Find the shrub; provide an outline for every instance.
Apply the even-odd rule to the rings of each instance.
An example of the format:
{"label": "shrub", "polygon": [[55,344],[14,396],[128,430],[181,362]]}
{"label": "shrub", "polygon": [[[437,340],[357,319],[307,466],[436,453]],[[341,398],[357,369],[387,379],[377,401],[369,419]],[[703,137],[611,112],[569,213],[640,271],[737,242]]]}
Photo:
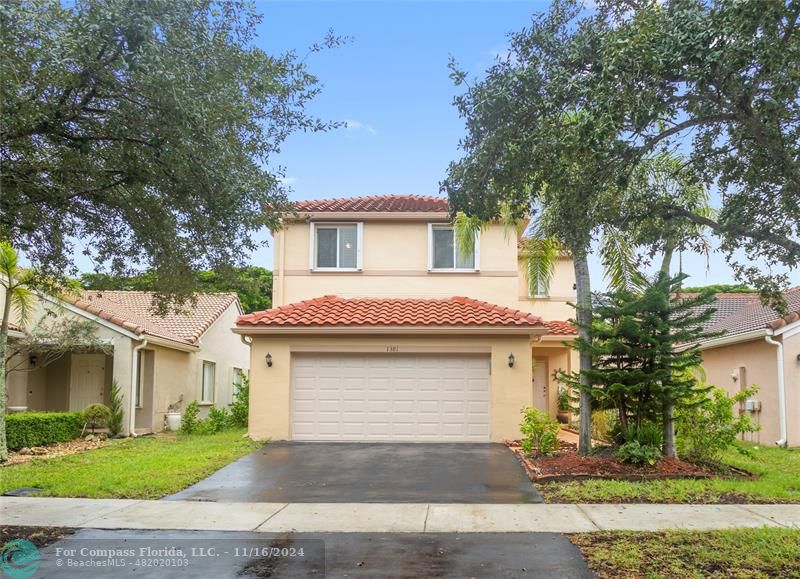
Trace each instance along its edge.
{"label": "shrub", "polygon": [[663,444],[663,428],[661,424],[649,421],[645,421],[638,425],[633,424],[629,426],[627,431],[624,435],[624,439],[626,443],[637,441],[643,446],[648,446],[657,448],[661,448]]}
{"label": "shrub", "polygon": [[571,412],[571,403],[569,390],[565,387],[560,387],[558,393],[558,411],[563,412]]}
{"label": "shrub", "polygon": [[707,464],[718,464],[724,452],[732,446],[741,434],[758,430],[758,426],[746,414],[735,416],[733,407],[753,396],[758,390],[757,385],[742,390],[733,396],[728,396],[726,392],[719,388],[713,388],[710,397],[703,396],[693,401],[694,403],[681,408],[676,413],[676,440],[679,455],[688,461]]}
{"label": "shrub", "polygon": [[123,429],[123,420],[124,414],[121,390],[116,380],[114,380],[111,385],[110,396],[110,404],[109,408],[110,412],[110,416],[107,422],[107,426],[111,435],[119,435]]}
{"label": "shrub", "polygon": [[621,445],[616,453],[616,458],[622,462],[638,465],[654,465],[661,456],[661,452],[660,447],[641,443],[637,440],[632,440]]}
{"label": "shrub", "polygon": [[614,433],[618,430],[619,426],[618,413],[616,409],[605,409],[592,412],[592,438],[596,440],[605,441],[611,441],[614,437]]}
{"label": "shrub", "polygon": [[219,408],[211,406],[208,414],[208,418],[201,422],[208,423],[208,429],[212,433],[219,432],[230,426],[231,419],[231,415],[225,407]]}
{"label": "shrub", "polygon": [[244,372],[240,372],[240,383],[234,386],[233,401],[230,406],[231,418],[230,425],[240,427],[247,427],[249,416],[249,377]]}
{"label": "shrub", "polygon": [[96,403],[88,406],[82,411],[81,415],[85,425],[89,426],[92,430],[93,434],[96,427],[102,427],[107,425],[111,417],[111,410],[103,404]]}
{"label": "shrub", "polygon": [[532,407],[526,406],[520,411],[523,415],[523,419],[520,425],[520,431],[524,437],[520,443],[523,451],[527,454],[532,454],[535,452],[539,454],[549,454],[556,450],[558,443],[557,435],[560,429],[558,422],[554,421],[547,413]]}
{"label": "shrub", "polygon": [[191,434],[196,431],[199,423],[198,414],[199,416],[199,406],[198,401],[194,400],[188,404],[181,418],[181,431],[186,434]]}
{"label": "shrub", "polygon": [[6,415],[6,427],[7,445],[10,450],[18,450],[25,447],[40,446],[60,442],[66,442],[78,438],[81,434],[84,423],[81,413],[75,412],[63,413],[31,412]]}

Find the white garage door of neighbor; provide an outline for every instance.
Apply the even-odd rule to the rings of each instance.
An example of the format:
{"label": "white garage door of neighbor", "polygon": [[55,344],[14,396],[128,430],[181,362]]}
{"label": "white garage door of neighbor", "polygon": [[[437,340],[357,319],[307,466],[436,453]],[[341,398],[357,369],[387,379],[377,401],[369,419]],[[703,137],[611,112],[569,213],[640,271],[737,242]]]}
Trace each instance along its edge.
{"label": "white garage door of neighbor", "polygon": [[301,354],[292,355],[292,435],[294,440],[453,442],[463,441],[480,442],[488,441],[490,432],[490,368],[488,355],[395,355]]}

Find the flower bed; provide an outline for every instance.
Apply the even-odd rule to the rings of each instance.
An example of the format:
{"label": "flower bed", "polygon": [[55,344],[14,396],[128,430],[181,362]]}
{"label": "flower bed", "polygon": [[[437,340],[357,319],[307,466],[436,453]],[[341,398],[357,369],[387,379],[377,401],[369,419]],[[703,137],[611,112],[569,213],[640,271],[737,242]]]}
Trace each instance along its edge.
{"label": "flower bed", "polygon": [[539,483],[554,481],[596,479],[639,480],[681,478],[705,479],[718,475],[707,468],[678,459],[660,458],[654,466],[643,467],[624,463],[617,460],[610,451],[600,450],[593,455],[583,456],[578,454],[577,447],[574,443],[559,441],[559,449],[551,455],[531,457],[523,454],[518,441],[505,441],[507,445],[520,461],[530,480]]}

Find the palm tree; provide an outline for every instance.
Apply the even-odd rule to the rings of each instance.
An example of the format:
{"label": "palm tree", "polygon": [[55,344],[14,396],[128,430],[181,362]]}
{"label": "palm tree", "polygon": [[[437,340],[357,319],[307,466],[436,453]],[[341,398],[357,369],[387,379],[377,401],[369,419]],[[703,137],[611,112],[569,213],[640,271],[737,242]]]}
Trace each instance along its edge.
{"label": "palm tree", "polygon": [[11,312],[14,310],[20,323],[25,323],[30,313],[33,305],[34,295],[29,285],[32,279],[28,272],[19,267],[17,251],[7,242],[3,241],[0,244],[0,290],[2,301],[2,319],[0,323],[0,462],[6,461],[8,457],[5,423],[7,397],[6,382],[6,357],[8,336]]}

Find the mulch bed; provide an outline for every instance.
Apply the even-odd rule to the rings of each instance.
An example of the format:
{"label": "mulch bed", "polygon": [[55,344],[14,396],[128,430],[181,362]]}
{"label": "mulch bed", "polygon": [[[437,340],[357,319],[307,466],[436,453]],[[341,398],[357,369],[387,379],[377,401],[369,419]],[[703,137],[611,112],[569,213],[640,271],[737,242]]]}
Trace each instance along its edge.
{"label": "mulch bed", "polygon": [[577,447],[574,443],[559,441],[559,449],[551,455],[530,457],[523,454],[518,441],[506,441],[506,444],[519,460],[531,481],[539,483],[554,481],[561,481],[595,479],[640,480],[682,478],[702,479],[719,476],[709,469],[677,459],[661,458],[655,465],[643,467],[619,462],[613,455],[613,449],[601,449],[589,456],[578,455]]}
{"label": "mulch bed", "polygon": [[36,527],[21,526],[0,526],[0,548],[10,541],[17,539],[26,539],[32,542],[38,549],[44,547],[74,533],[76,529],[68,528]]}
{"label": "mulch bed", "polygon": [[9,452],[9,456],[8,460],[0,465],[0,468],[24,463],[36,459],[44,459],[75,454],[104,447],[109,444],[109,440],[87,440],[80,438],[69,442],[57,443],[40,447],[34,447],[25,453],[14,451]]}

